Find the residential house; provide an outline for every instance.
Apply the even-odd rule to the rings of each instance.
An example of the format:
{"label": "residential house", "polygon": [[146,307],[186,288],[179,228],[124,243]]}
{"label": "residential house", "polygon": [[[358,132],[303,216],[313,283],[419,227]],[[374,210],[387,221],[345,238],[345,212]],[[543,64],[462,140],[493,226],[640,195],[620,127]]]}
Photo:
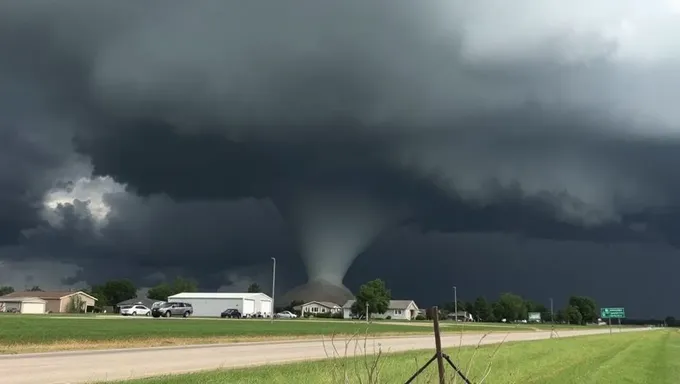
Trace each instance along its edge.
{"label": "residential house", "polygon": [[[401,320],[414,320],[420,312],[419,308],[413,300],[390,300],[388,310],[383,314],[372,313],[370,317],[377,319],[384,319],[390,316],[390,319]],[[347,319],[352,317],[351,308],[355,301],[356,300],[348,300],[343,306],[343,317]]]}
{"label": "residential house", "polygon": [[95,305],[96,298],[82,291],[24,291],[22,292],[13,292],[0,298],[24,298],[29,297],[36,298],[46,301],[45,310],[49,313],[63,313],[69,311],[69,306],[74,300],[79,302],[81,312],[90,312]]}
{"label": "residential house", "polygon": [[452,320],[457,321],[469,322],[474,321],[472,314],[466,311],[459,311],[456,313],[457,312],[452,312],[447,315],[447,318]]}
{"label": "residential house", "polygon": [[310,301],[300,306],[300,310],[303,316],[307,313],[314,315],[329,313],[331,314],[342,313],[342,307],[337,304],[332,302],[320,301]]}

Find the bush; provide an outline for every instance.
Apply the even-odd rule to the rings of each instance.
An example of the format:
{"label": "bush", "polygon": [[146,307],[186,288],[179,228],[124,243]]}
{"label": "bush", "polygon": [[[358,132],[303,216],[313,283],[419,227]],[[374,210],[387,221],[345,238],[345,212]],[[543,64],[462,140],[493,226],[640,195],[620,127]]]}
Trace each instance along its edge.
{"label": "bush", "polygon": [[391,320],[392,318],[392,317],[388,315],[386,318],[386,320]]}
{"label": "bush", "polygon": [[426,317],[421,314],[418,314],[415,319],[416,320],[421,320],[419,321],[426,320]]}
{"label": "bush", "polygon": [[320,313],[316,313],[315,316],[317,318],[331,318],[331,316],[332,316],[330,312],[318,312]]}
{"label": "bush", "polygon": [[338,319],[342,319],[344,318],[343,313],[344,312],[335,312],[337,313],[333,313],[332,318]]}

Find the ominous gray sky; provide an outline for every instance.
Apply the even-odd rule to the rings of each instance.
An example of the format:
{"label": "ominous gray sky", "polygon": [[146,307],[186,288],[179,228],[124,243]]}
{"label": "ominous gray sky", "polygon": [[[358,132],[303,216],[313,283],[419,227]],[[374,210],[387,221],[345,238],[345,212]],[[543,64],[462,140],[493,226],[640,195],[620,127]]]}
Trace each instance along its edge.
{"label": "ominous gray sky", "polygon": [[[142,1],[131,5],[69,0],[60,2],[10,1],[0,3],[0,261],[0,284],[57,286],[92,284],[113,277],[129,277],[145,287],[176,275],[194,276],[205,289],[242,289],[253,280],[268,286],[271,255],[278,258],[282,290],[305,280],[304,258],[323,252],[293,226],[296,196],[323,191],[362,191],[399,212],[404,221],[381,234],[350,267],[345,283],[351,288],[372,277],[386,278],[395,295],[429,305],[449,298],[454,284],[465,299],[512,290],[546,303],[553,296],[560,305],[569,293],[593,295],[602,305],[626,306],[634,316],[660,316],[679,312],[671,303],[680,286],[673,273],[679,270],[680,180],[675,168],[680,161],[680,45],[680,6],[676,0],[581,1],[521,0],[510,3],[496,0],[364,1]],[[338,209],[313,209],[326,228],[333,228]]]}

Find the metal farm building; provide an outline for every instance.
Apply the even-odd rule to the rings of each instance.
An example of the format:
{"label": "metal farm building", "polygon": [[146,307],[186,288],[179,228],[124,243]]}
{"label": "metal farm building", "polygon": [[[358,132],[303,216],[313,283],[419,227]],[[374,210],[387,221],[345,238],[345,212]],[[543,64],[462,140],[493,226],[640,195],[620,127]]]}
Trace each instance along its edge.
{"label": "metal farm building", "polygon": [[238,293],[216,292],[212,293],[194,292],[184,292],[168,297],[168,302],[184,302],[192,305],[194,311],[193,316],[210,317],[219,317],[222,311],[229,309],[237,309],[245,316],[260,313],[264,316],[271,316],[273,311],[272,304],[272,298],[265,294],[261,293]]}

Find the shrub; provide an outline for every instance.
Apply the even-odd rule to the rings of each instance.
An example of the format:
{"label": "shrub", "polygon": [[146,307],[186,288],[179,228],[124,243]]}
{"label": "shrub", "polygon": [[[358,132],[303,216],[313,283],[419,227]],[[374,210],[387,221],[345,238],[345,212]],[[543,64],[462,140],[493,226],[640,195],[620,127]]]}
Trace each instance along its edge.
{"label": "shrub", "polygon": [[391,320],[392,318],[392,317],[388,315],[386,318],[386,320]]}
{"label": "shrub", "polygon": [[426,317],[421,314],[418,314],[415,319],[416,320],[426,320]]}

